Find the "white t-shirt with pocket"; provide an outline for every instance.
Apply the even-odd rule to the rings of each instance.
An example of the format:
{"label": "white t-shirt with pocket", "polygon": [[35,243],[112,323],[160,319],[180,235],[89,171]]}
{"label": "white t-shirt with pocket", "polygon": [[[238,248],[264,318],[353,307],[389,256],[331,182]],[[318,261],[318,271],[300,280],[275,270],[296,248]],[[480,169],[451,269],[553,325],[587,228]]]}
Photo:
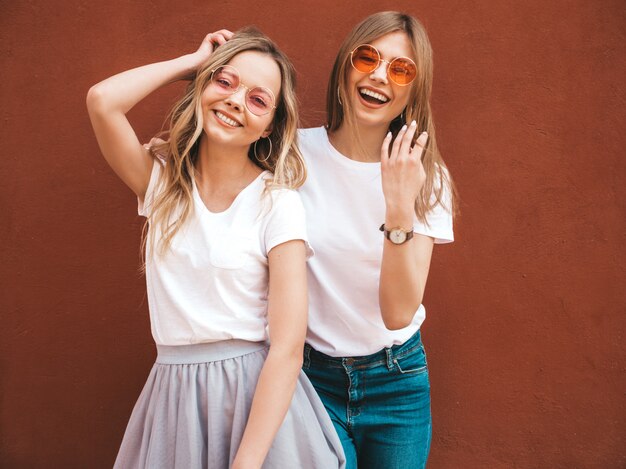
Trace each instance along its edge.
{"label": "white t-shirt with pocket", "polygon": [[[294,239],[307,240],[304,210],[298,192],[287,189],[273,189],[264,194],[265,180],[271,177],[271,172],[265,171],[241,191],[227,210],[217,213],[209,211],[202,200],[194,182],[192,210],[186,221],[174,237],[169,250],[162,255],[157,254],[148,237],[146,252],[146,280],[152,332],[155,342],[160,345],[184,345],[234,339],[253,341],[268,341],[266,313],[269,274],[268,269],[268,253],[275,246]],[[138,214],[149,218],[151,205],[160,187],[157,183],[164,164],[161,159],[156,157],[144,201],[139,201]],[[307,244],[307,255],[313,254]]]}

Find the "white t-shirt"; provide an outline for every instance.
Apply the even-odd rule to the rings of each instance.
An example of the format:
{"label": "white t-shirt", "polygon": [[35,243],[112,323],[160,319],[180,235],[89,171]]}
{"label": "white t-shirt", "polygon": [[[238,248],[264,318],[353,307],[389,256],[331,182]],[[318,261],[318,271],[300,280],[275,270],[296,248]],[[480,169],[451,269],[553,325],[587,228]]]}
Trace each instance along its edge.
{"label": "white t-shirt", "polygon": [[[339,153],[330,143],[325,129],[321,127],[299,130],[299,145],[307,164],[308,178],[300,192],[306,211],[309,238],[316,249],[316,255],[308,262],[309,310],[307,341],[316,350],[335,357],[368,355],[390,346],[403,343],[417,331],[425,318],[425,310],[422,304],[408,327],[395,331],[388,330],[383,323],[379,303],[379,282],[384,236],[378,229],[385,219],[385,205],[382,189],[380,163],[367,163],[354,161]],[[452,217],[449,211],[438,205],[427,214],[429,226],[414,219],[414,232],[435,238],[436,243],[453,242]]]}
{"label": "white t-shirt", "polygon": [[[298,193],[288,189],[274,189],[262,198],[266,178],[271,178],[271,172],[265,171],[240,192],[228,209],[219,213],[210,212],[201,199],[194,181],[192,211],[182,227],[173,238],[170,249],[161,256],[153,250],[149,236],[146,257],[147,290],[152,332],[155,342],[160,345],[184,345],[232,339],[255,341],[267,341],[268,252],[277,245],[295,239],[307,240],[304,210]],[[154,164],[144,202],[139,204],[138,213],[149,218],[150,206],[159,187],[157,182],[164,163],[157,157]]]}

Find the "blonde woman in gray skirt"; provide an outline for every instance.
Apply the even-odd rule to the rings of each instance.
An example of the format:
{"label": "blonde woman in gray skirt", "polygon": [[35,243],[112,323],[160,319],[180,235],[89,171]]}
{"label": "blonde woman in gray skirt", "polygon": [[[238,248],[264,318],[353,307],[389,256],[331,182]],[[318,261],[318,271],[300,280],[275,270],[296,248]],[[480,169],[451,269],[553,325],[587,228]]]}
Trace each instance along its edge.
{"label": "blonde woman in gray skirt", "polygon": [[[88,110],[100,148],[111,167],[139,198],[139,214],[147,218],[145,269],[152,331],[159,354],[129,421],[115,465],[119,468],[335,468],[345,466],[341,445],[330,420],[314,389],[300,370],[307,321],[306,258],[312,253],[307,242],[304,212],[298,193],[294,191],[305,180],[305,167],[296,143],[297,110],[294,89],[294,70],[288,59],[269,39],[254,29],[243,30],[234,35],[225,29],[208,35],[195,53],[123,72],[91,87],[87,97]],[[164,84],[190,77],[194,78],[171,112],[166,141],[153,139],[150,145],[141,145],[125,114],[137,103]]]}

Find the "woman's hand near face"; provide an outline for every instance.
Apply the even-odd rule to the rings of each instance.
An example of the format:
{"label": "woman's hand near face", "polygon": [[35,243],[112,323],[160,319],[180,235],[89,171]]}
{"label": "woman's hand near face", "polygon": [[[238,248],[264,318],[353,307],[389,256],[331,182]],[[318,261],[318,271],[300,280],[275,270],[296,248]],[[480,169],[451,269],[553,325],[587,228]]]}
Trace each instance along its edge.
{"label": "woman's hand near face", "polygon": [[[433,239],[427,236],[416,234],[412,239],[402,245],[394,245],[390,240],[384,242],[379,289],[379,299],[382,318],[387,328],[394,330],[404,328],[410,324],[422,300],[432,253]],[[412,143],[417,128],[414,120],[410,126],[401,130],[390,150],[391,134],[385,138],[381,152],[381,163],[382,183],[386,206],[385,221],[386,229],[401,228],[405,230],[412,230],[415,216],[415,202],[424,184],[426,176],[421,157],[427,142],[428,136],[426,132],[421,133],[414,145]]]}
{"label": "woman's hand near face", "polygon": [[391,133],[384,139],[381,151],[381,163],[382,185],[387,211],[400,215],[405,215],[401,218],[409,218],[407,227],[412,226],[414,207],[415,202],[426,179],[426,174],[421,159],[422,154],[427,142],[428,136],[426,132],[421,133],[413,147],[412,143],[417,127],[414,120],[409,127],[403,127],[398,134],[390,150]]}

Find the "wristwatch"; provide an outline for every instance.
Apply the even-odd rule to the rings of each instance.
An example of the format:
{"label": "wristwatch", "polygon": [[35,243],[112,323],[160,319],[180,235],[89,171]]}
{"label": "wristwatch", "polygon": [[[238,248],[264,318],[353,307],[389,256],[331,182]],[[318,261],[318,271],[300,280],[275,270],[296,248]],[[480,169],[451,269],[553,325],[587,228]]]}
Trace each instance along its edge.
{"label": "wristwatch", "polygon": [[390,241],[394,244],[400,245],[408,241],[412,238],[414,234],[412,229],[407,231],[399,227],[396,227],[389,230],[386,229],[384,223],[380,227],[380,231],[384,232],[384,236]]}

